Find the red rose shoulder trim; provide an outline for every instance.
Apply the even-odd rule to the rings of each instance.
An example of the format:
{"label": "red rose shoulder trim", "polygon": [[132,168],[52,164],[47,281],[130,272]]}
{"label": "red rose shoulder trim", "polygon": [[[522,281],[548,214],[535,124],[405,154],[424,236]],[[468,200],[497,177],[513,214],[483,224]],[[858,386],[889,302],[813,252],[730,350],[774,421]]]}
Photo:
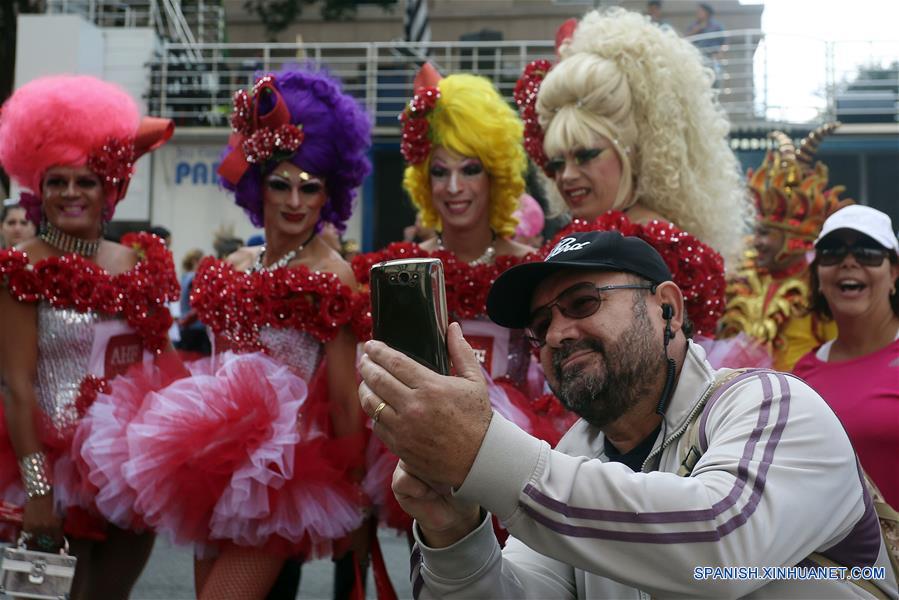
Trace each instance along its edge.
{"label": "red rose shoulder trim", "polygon": [[360,312],[360,327],[368,332],[366,337],[370,337],[371,325],[370,302],[368,291],[370,281],[369,274],[372,265],[383,261],[410,258],[438,258],[443,262],[447,301],[447,310],[455,319],[470,319],[486,314],[486,299],[491,287],[500,274],[518,264],[540,260],[540,256],[531,254],[521,258],[510,256],[499,256],[493,264],[471,266],[466,262],[458,260],[452,252],[445,250],[429,252],[412,243],[399,242],[391,244],[381,251],[358,255],[351,262],[356,277],[364,291],[365,310]]}
{"label": "red rose shoulder trim", "polygon": [[0,282],[7,286],[12,297],[19,301],[33,303],[45,300],[55,308],[76,310],[80,312],[92,311],[122,318],[141,336],[147,349],[159,354],[165,348],[167,341],[167,332],[173,321],[166,304],[178,300],[180,292],[171,255],[160,238],[148,233],[132,233],[123,237],[121,243],[132,248],[138,253],[139,261],[130,271],[112,276],[99,266],[76,254],[46,258],[30,266],[26,253],[13,249],[0,250]]}
{"label": "red rose shoulder trim", "polygon": [[237,351],[255,351],[264,349],[259,337],[259,330],[265,326],[303,331],[312,335],[322,343],[332,340],[343,325],[350,324],[358,335],[354,320],[361,302],[360,296],[333,273],[313,271],[303,266],[248,273],[237,271],[231,264],[209,257],[199,264],[190,299],[192,308],[197,311],[198,317],[218,335],[225,337]]}
{"label": "red rose shoulder trim", "polygon": [[541,251],[543,256],[547,255],[563,237],[572,233],[590,231],[619,231],[622,235],[639,237],[651,245],[661,256],[671,272],[673,280],[683,291],[686,311],[694,325],[696,334],[711,338],[715,336],[717,324],[724,311],[726,282],[724,275],[724,263],[720,254],[694,236],[665,221],[654,220],[644,225],[632,222],[623,212],[610,211],[591,222],[575,220],[545,245]]}

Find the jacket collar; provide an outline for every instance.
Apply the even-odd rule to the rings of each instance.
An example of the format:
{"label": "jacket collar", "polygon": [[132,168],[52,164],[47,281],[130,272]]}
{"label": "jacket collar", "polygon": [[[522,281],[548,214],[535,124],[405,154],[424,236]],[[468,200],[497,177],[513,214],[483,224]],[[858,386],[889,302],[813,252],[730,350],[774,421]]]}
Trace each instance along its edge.
{"label": "jacket collar", "polygon": [[644,471],[655,470],[661,452],[660,447],[669,445],[683,434],[690,418],[698,408],[700,402],[708,388],[713,384],[715,372],[706,359],[706,354],[702,347],[688,339],[688,347],[680,373],[664,416],[664,426],[644,464]]}
{"label": "jacket collar", "polygon": [[665,416],[666,427],[669,434],[674,432],[684,426],[696,407],[705,391],[714,382],[715,372],[706,358],[706,354],[702,347],[688,339],[688,346],[683,365],[677,380],[674,391],[668,405]]}

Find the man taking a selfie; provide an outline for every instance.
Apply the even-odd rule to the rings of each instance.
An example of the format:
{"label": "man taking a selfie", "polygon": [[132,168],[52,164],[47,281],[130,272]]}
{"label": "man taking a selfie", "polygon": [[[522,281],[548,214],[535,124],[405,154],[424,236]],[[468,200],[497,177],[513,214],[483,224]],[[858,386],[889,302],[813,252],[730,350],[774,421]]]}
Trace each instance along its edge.
{"label": "man taking a selfie", "polygon": [[[544,262],[516,266],[499,277],[488,297],[488,314],[501,326],[526,329],[539,354],[549,385],[567,408],[582,417],[553,450],[491,411],[480,368],[455,323],[449,327],[448,348],[457,375],[442,377],[379,342],[367,342],[361,364],[360,397],[364,411],[375,419],[374,431],[401,459],[392,484],[399,503],[416,521],[411,580],[415,597],[541,598],[675,596],[790,598],[803,597],[896,597],[896,586],[876,516],[849,442],[838,420],[819,396],[800,380],[774,371],[714,372],[700,347],[691,341],[682,295],[660,255],[642,240],[612,232],[587,232],[565,237]],[[501,550],[489,521],[492,512],[512,534]]]}

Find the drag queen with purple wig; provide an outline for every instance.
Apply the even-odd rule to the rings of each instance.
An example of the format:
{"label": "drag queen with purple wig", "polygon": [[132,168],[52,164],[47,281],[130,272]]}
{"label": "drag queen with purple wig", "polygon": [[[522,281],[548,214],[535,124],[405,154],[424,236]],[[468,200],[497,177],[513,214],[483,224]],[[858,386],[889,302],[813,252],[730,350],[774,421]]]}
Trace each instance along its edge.
{"label": "drag queen with purple wig", "polygon": [[351,212],[356,189],[369,172],[370,121],[362,109],[329,75],[297,68],[259,78],[252,90],[235,94],[232,134],[219,169],[221,180],[254,224],[265,229],[266,246],[240,251],[223,261],[209,258],[199,265],[191,296],[192,306],[214,333],[214,356],[191,365],[192,375],[149,397],[128,431],[129,460],[122,466],[127,482],[137,491],[136,512],[159,533],[196,547],[195,579],[198,598],[264,598],[287,558],[337,557],[353,549],[364,553],[367,536],[363,526],[367,503],[361,491],[365,431],[356,391],[354,319],[359,300],[352,268],[317,235],[327,222],[342,230]]}

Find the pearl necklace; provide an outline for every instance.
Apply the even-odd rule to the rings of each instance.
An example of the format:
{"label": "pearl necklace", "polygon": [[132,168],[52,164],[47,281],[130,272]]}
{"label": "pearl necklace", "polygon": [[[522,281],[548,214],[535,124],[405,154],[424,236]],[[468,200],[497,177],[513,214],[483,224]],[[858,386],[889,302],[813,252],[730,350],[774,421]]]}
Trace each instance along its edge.
{"label": "pearl necklace", "polygon": [[[493,263],[496,253],[495,246],[496,234],[491,229],[492,237],[491,242],[482,254],[477,258],[467,263],[469,266],[488,265]],[[445,251],[447,250],[443,244],[442,235],[438,234],[437,237],[437,249],[441,251]]]}
{"label": "pearl necklace", "polygon": [[45,223],[44,228],[38,236],[47,244],[67,254],[74,253],[89,258],[96,255],[103,239],[87,240],[73,236],[62,231],[49,223]]}
{"label": "pearl necklace", "polygon": [[264,244],[261,251],[257,256],[256,260],[251,270],[252,272],[267,271],[273,271],[286,266],[299,255],[300,252],[312,241],[316,234],[314,230],[312,235],[300,245],[287,253],[270,265],[264,266],[264,260],[266,252],[266,247]]}

